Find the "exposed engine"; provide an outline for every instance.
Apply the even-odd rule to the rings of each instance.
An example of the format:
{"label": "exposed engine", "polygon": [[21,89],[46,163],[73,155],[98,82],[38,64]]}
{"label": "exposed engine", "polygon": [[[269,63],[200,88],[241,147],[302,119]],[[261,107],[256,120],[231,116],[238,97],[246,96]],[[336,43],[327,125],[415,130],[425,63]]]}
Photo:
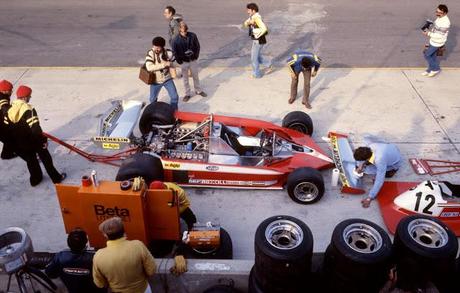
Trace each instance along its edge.
{"label": "exposed engine", "polygon": [[201,123],[188,122],[182,124],[179,122],[173,125],[154,125],[154,129],[145,139],[145,145],[153,152],[159,155],[168,157],[186,160],[203,161],[207,159],[209,147],[209,122],[207,121]]}

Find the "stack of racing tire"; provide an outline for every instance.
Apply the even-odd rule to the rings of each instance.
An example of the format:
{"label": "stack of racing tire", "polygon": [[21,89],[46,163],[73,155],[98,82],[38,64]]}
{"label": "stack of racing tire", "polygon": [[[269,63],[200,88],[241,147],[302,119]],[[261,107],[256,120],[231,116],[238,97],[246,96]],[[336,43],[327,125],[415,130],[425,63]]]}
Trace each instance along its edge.
{"label": "stack of racing tire", "polygon": [[309,282],[306,280],[310,277],[313,249],[313,237],[311,232],[307,225],[301,221],[293,217],[281,215],[268,218],[260,224],[255,233],[255,264],[250,272],[248,288],[248,293],[303,292],[308,292],[308,288]]}
{"label": "stack of racing tire", "polygon": [[441,292],[460,292],[460,283],[458,279],[460,272],[456,270],[456,259],[458,248],[458,242],[455,235],[444,223],[437,219],[428,216],[418,215],[413,215],[402,219],[398,224],[393,243],[396,269],[399,275],[398,278],[402,281],[397,285],[402,289],[408,290],[415,286],[424,288],[430,286],[431,282]]}
{"label": "stack of racing tire", "polygon": [[[326,292],[349,293],[391,292],[395,287],[406,292],[426,292],[420,290],[435,287],[442,293],[460,292],[459,282],[454,278],[460,275],[457,259],[458,243],[454,234],[447,226],[437,219],[422,215],[412,215],[401,220],[397,228],[393,244],[387,233],[375,223],[362,219],[347,219],[338,224],[334,230],[329,244],[324,254],[313,254],[313,239],[311,231],[305,223],[293,217],[287,216],[274,216],[263,221],[256,230],[255,239],[255,263],[249,275],[249,293]],[[389,275],[396,276],[393,281],[389,281]],[[386,287],[388,291],[379,291]]]}

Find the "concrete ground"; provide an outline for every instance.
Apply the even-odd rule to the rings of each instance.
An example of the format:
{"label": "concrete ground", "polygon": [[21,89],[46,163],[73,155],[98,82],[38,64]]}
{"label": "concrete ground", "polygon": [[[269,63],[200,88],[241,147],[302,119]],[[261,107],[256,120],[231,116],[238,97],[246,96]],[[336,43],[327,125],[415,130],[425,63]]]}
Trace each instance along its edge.
{"label": "concrete ground", "polygon": [[[311,97],[313,108],[306,112],[312,116],[315,127],[313,138],[326,150],[328,145],[320,140],[330,130],[347,133],[355,146],[360,146],[364,133],[372,133],[398,145],[404,157],[460,160],[459,101],[456,81],[460,80],[460,69],[444,69],[439,76],[428,78],[420,76],[422,69],[360,69],[322,69],[312,83]],[[96,134],[99,118],[110,107],[110,101],[118,99],[137,99],[147,102],[148,87],[137,79],[138,68],[0,68],[0,77],[13,81],[16,87],[20,84],[27,84],[33,88],[32,103],[37,110],[44,130],[76,146],[93,152],[102,153],[89,142],[89,138]],[[257,191],[218,189],[188,189],[194,211],[200,221],[217,221],[228,230],[233,239],[235,259],[254,259],[253,237],[258,224],[267,217],[279,214],[295,216],[308,224],[314,234],[314,251],[321,252],[327,247],[334,227],[342,220],[357,217],[367,219],[384,226],[376,201],[369,209],[360,208],[360,196],[341,194],[337,188],[330,186],[330,171],[323,171],[327,192],[318,203],[306,206],[294,203],[284,191]],[[213,67],[204,69],[200,73],[203,87],[208,94],[207,98],[196,96],[186,103],[180,103],[179,110],[250,117],[281,123],[282,118],[290,111],[305,110],[299,98],[292,106],[287,103],[290,79],[287,70],[281,68],[259,80],[249,79],[250,70],[234,68],[230,69]],[[20,158],[0,162],[0,222],[2,227],[13,226],[23,227],[31,236],[36,251],[56,251],[66,247],[66,237],[53,184],[45,174],[42,184],[34,188],[30,187],[25,163]],[[117,171],[115,167],[90,162],[51,141],[49,148],[58,169],[68,173],[68,184],[79,184],[81,176],[97,170],[100,179],[113,179]],[[409,181],[420,181],[430,177],[416,175],[406,163],[392,180]],[[458,183],[458,173],[435,177]],[[184,93],[181,80],[175,80],[180,96]],[[169,101],[165,90],[160,93],[160,100]]]}

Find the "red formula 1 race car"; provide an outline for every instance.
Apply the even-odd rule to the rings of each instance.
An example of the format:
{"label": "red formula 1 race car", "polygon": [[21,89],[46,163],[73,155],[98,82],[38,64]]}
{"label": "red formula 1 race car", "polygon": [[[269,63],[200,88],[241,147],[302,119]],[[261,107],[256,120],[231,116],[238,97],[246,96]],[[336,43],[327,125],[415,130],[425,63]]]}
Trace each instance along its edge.
{"label": "red formula 1 race car", "polygon": [[[147,106],[140,117],[139,126],[142,138],[131,138],[139,147],[139,152],[124,161],[117,174],[116,180],[124,180],[141,175],[146,181],[161,180],[175,182],[183,186],[262,189],[281,189],[286,187],[289,195],[294,201],[303,204],[310,204],[319,200],[324,192],[324,182],[320,170],[333,167],[333,162],[329,157],[310,137],[313,130],[312,120],[306,113],[298,111],[289,113],[283,120],[282,127],[271,123],[258,120],[215,115],[181,112],[175,112],[167,103],[157,102]],[[106,120],[104,124],[115,128],[118,122]],[[105,142],[110,142],[110,130],[105,129]],[[114,119],[115,115],[109,115]]]}
{"label": "red formula 1 race car", "polygon": [[377,198],[380,206],[384,221],[389,231],[394,234],[399,221],[407,215],[416,214],[422,214],[438,218],[451,228],[457,236],[460,236],[460,185],[456,185],[446,181],[441,181],[427,180],[420,183],[416,182],[385,182],[380,191]]}

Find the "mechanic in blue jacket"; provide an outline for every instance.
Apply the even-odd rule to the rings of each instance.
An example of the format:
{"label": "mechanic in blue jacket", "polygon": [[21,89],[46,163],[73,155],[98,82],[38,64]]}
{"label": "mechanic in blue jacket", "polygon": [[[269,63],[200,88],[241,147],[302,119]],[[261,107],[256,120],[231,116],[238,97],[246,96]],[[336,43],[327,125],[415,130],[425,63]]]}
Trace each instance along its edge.
{"label": "mechanic in blue jacket", "polygon": [[321,59],[316,55],[307,51],[303,50],[298,50],[288,59],[287,64],[288,68],[291,74],[291,84],[290,97],[288,101],[289,104],[292,104],[295,100],[297,96],[298,81],[300,73],[302,73],[304,77],[304,87],[302,104],[306,105],[306,108],[311,109],[311,106],[309,102],[310,87],[310,83],[311,77],[315,77],[319,69],[321,63]]}
{"label": "mechanic in blue jacket", "polygon": [[85,250],[88,240],[86,232],[82,229],[76,228],[69,233],[67,241],[70,250],[65,250],[60,252],[55,255],[51,263],[46,267],[45,272],[50,278],[60,278],[68,290],[69,293],[78,293],[107,292],[107,290],[96,287],[93,281],[92,272],[92,268],[94,252]]}
{"label": "mechanic in blue jacket", "polygon": [[384,182],[385,178],[389,178],[393,177],[400,167],[402,160],[400,152],[396,145],[385,142],[374,136],[368,136],[364,137],[365,147],[359,147],[354,152],[354,158],[360,164],[355,171],[359,174],[368,174],[375,175],[375,179],[374,184],[367,197],[361,201],[363,207],[365,208],[369,207],[371,201],[375,199],[381,188]]}

